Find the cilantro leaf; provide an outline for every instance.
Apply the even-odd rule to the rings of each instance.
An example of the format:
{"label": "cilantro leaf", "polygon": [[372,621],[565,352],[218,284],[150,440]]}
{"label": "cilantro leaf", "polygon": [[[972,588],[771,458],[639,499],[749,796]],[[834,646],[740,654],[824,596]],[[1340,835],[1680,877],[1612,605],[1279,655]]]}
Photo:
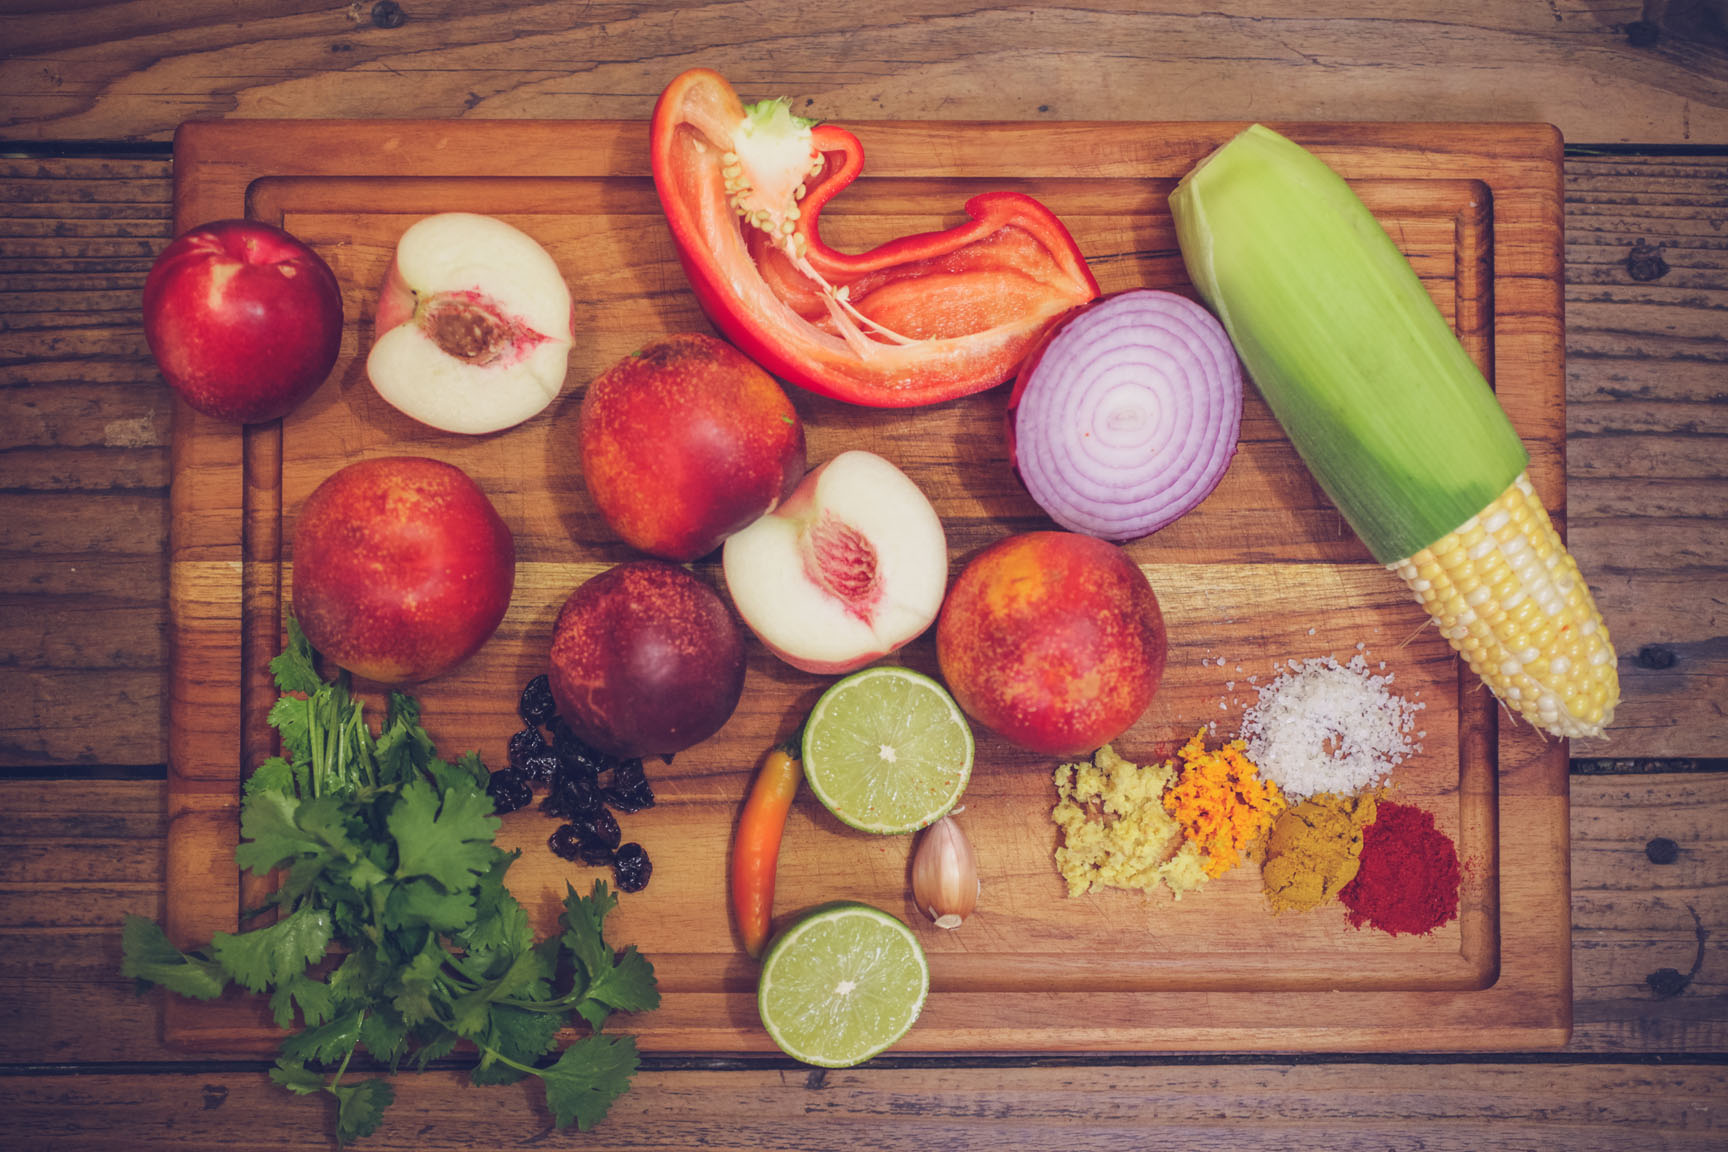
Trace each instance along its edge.
{"label": "cilantro leaf", "polygon": [[486,1029],[479,1041],[483,1054],[482,1060],[470,1073],[471,1082],[481,1086],[515,1083],[527,1073],[505,1061],[531,1066],[544,1054],[554,1048],[558,1031],[562,1022],[557,1013],[529,1011],[505,1005],[495,1005],[492,1010]]}
{"label": "cilantro leaf", "polygon": [[617,905],[617,897],[610,892],[604,881],[596,880],[588,897],[580,896],[568,882],[563,914],[558,918],[565,929],[562,937],[565,947],[580,966],[585,978],[591,980],[595,974],[611,966],[611,951],[604,939],[602,928],[605,917]]}
{"label": "cilantro leaf", "polygon": [[525,908],[506,892],[492,898],[489,907],[487,892],[482,888],[476,897],[476,912],[474,920],[461,934],[459,940],[473,957],[498,952],[516,956],[534,945],[532,929]]}
{"label": "cilantro leaf", "polygon": [[477,754],[470,752],[453,761],[433,758],[426,765],[426,771],[438,788],[443,791],[471,786],[475,786],[484,791],[489,774]]}
{"label": "cilantro leaf", "polygon": [[[562,940],[585,977],[584,996],[621,1011],[646,1011],[659,1005],[659,994],[652,966],[632,946],[616,957],[603,936],[603,919],[618,903],[603,881],[596,880],[589,897],[581,897],[568,884],[564,912],[559,920],[566,926]],[[597,1029],[606,1015],[582,1011],[583,1017]]]}
{"label": "cilantro leaf", "polygon": [[269,790],[292,795],[296,787],[292,768],[288,761],[279,756],[266,759],[253,772],[244,785],[244,793],[249,796],[256,791]]}
{"label": "cilantro leaf", "polygon": [[302,907],[271,925],[237,934],[218,932],[213,935],[211,945],[215,957],[235,980],[251,991],[260,992],[272,985],[280,985],[303,973],[308,964],[324,957],[332,936],[331,921],[327,910]]}
{"label": "cilantro leaf", "polygon": [[182,996],[204,1000],[218,997],[228,985],[228,979],[219,964],[202,955],[184,953],[171,944],[162,928],[153,921],[133,914],[126,914],[122,932],[122,975],[142,981],[161,985]]}
{"label": "cilantro leaf", "polygon": [[634,1039],[627,1037],[607,1037],[592,1033],[567,1047],[554,1065],[540,1071],[547,1092],[547,1103],[558,1128],[567,1127],[573,1120],[581,1131],[588,1131],[603,1118],[614,1100],[628,1089],[630,1079],[640,1063]]}
{"label": "cilantro leaf", "polygon": [[372,1134],[380,1124],[385,1110],[393,1101],[393,1088],[386,1079],[373,1078],[353,1084],[333,1084],[330,1089],[338,1100],[338,1142],[344,1143]]}
{"label": "cilantro leaf", "polygon": [[387,818],[387,826],[398,847],[397,874],[401,877],[428,876],[452,891],[472,884],[487,871],[500,851],[492,840],[502,821],[492,815],[492,799],[479,789],[452,788],[444,794],[442,802],[430,783],[420,780],[407,784]]}
{"label": "cilantro leaf", "polygon": [[324,1023],[331,1015],[333,999],[329,985],[302,974],[298,974],[278,985],[269,1002],[276,1025],[285,1030],[292,1026],[296,1010],[307,1025],[312,1026]]}
{"label": "cilantro leaf", "polygon": [[368,1013],[359,1031],[359,1042],[374,1059],[394,1065],[403,1055],[408,1032],[407,1027],[387,1005],[376,1008]]}
{"label": "cilantro leaf", "polygon": [[322,1024],[288,1036],[280,1046],[280,1059],[284,1062],[303,1064],[314,1061],[327,1064],[339,1061],[351,1051],[357,1043],[365,1013],[363,1009],[353,1008]]}
{"label": "cilantro leaf", "polygon": [[658,1006],[660,998],[652,965],[631,944],[619,955],[615,964],[594,976],[587,990],[587,996],[620,1011],[637,1012],[650,1010]]}
{"label": "cilantro leaf", "polygon": [[439,975],[447,955],[434,937],[426,945],[399,973],[393,983],[391,1003],[406,1024],[412,1026],[432,1018],[435,1010],[431,997],[437,988]]}
{"label": "cilantro leaf", "polygon": [[303,1064],[279,1059],[269,1072],[270,1080],[300,1095],[307,1095],[322,1091],[326,1086],[326,1081],[324,1076],[308,1068]]}
{"label": "cilantro leaf", "polygon": [[288,643],[281,653],[272,659],[269,666],[279,690],[284,693],[302,693],[310,695],[325,684],[316,667],[316,655],[295,618],[291,614],[286,623]]}
{"label": "cilantro leaf", "polygon": [[236,862],[262,876],[281,863],[301,854],[317,854],[320,843],[301,829],[295,819],[300,803],[298,799],[274,790],[263,790],[247,795],[243,802],[241,818],[242,843],[236,848]]}
{"label": "cilantro leaf", "polygon": [[308,759],[313,738],[314,710],[313,697],[282,696],[273,704],[267,716],[269,724],[277,729],[283,746],[296,763],[303,763]]}
{"label": "cilantro leaf", "polygon": [[414,925],[420,925],[443,931],[453,931],[467,927],[473,920],[474,897],[466,890],[446,892],[436,884],[424,879],[414,879],[392,886],[385,904],[383,923],[388,930]]}

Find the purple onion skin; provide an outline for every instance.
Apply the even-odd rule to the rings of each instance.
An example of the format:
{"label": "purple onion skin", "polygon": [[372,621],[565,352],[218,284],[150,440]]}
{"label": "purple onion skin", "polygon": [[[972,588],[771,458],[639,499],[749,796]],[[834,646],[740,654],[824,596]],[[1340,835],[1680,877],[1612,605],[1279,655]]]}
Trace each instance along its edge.
{"label": "purple onion skin", "polygon": [[[1021,365],[1006,410],[1006,437],[1010,461],[1023,486],[1046,513],[1064,528],[1120,543],[1144,538],[1196,508],[1222,481],[1237,448],[1245,374],[1221,324],[1198,303],[1173,293],[1142,288],[1110,294],[1073,310],[1050,329]],[[1178,443],[1174,473],[1152,471],[1150,465],[1163,464],[1160,444],[1138,468],[1115,468],[1087,455],[1102,441],[1091,437],[1092,426],[1048,416],[1054,400],[1106,396],[1121,389],[1119,380],[1064,378],[1078,360],[1099,361],[1112,354],[1135,353],[1178,360],[1195,357],[1210,364],[1199,380],[1178,378],[1146,366],[1145,381],[1163,387],[1161,398],[1203,405],[1200,430],[1185,425],[1171,441],[1199,436],[1204,442]],[[1089,481],[1094,491],[1076,490]],[[1080,466],[1091,466],[1090,478]]]}

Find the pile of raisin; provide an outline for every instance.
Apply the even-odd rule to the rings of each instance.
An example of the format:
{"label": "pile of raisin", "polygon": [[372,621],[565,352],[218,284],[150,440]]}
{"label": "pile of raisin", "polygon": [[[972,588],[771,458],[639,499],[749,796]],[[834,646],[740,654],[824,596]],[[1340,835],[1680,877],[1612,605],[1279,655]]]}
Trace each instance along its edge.
{"label": "pile of raisin", "polygon": [[561,858],[596,867],[611,866],[619,890],[636,893],[648,885],[653,864],[639,844],[624,842],[615,813],[630,814],[652,807],[656,801],[641,758],[620,758],[601,753],[585,743],[558,717],[546,674],[530,679],[521,696],[519,713],[526,726],[509,738],[508,766],[492,773],[487,787],[499,814],[522,809],[534,801],[536,788],[545,791],[539,807],[544,814],[561,822],[548,839],[549,850]]}

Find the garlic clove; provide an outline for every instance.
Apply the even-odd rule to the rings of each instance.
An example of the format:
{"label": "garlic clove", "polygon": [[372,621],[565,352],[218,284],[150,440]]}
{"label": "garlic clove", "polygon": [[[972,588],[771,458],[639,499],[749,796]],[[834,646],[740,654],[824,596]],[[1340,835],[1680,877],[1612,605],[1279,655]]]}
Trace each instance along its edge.
{"label": "garlic clove", "polygon": [[939,928],[956,929],[975,909],[981,885],[978,877],[975,857],[971,845],[952,816],[946,816],[922,832],[912,863],[911,876],[914,900]]}

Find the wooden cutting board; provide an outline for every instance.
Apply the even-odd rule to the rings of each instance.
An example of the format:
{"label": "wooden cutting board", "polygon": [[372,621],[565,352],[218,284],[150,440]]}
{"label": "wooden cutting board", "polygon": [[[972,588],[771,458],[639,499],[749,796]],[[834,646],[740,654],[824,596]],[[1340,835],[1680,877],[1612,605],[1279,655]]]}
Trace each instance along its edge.
{"label": "wooden cutting board", "polygon": [[[170,932],[184,945],[230,929],[260,891],[233,866],[241,776],[272,750],[267,662],[280,645],[296,513],[313,486],[350,459],[409,452],[454,462],[481,483],[517,536],[517,596],[499,633],[473,661],[417,691],[439,748],[502,763],[521,686],[544,668],[552,618],[573,587],[629,556],[585,495],[573,432],[584,383],[660,333],[708,328],[680,272],[648,175],[647,125],[633,122],[230,122],[186,124],[175,139],[177,226],[244,214],[282,225],[321,251],[343,284],[349,326],[333,377],[285,422],[241,430],[178,410],[173,462]],[[928,927],[907,896],[910,838],[876,838],[841,827],[805,792],[795,807],[782,853],[777,908],[783,914],[837,897],[867,900],[916,924],[930,956],[934,994],[899,1052],[1524,1049],[1564,1044],[1571,1024],[1566,749],[1507,717],[1441,641],[1397,580],[1374,563],[1313,482],[1262,402],[1250,393],[1232,469],[1200,510],[1129,550],[1158,591],[1170,630],[1169,672],[1153,707],[1116,745],[1133,760],[1165,756],[1203,724],[1229,739],[1261,686],[1291,659],[1362,654],[1421,705],[1422,752],[1393,775],[1393,795],[1431,810],[1458,844],[1466,873],[1458,920],[1427,937],[1396,937],[1348,926],[1339,907],[1272,916],[1251,864],[1180,900],[1118,891],[1070,899],[1053,865],[1053,763],[983,733],[962,820],[980,857],[981,911],[954,933]],[[1388,227],[1494,384],[1532,454],[1531,476],[1552,510],[1564,509],[1560,139],[1544,125],[1278,125],[1341,170]],[[1145,285],[1189,293],[1165,200],[1176,179],[1242,124],[880,124],[853,125],[868,152],[865,173],[824,214],[829,241],[850,248],[953,223],[971,193],[1014,187],[1039,197],[1065,220],[1106,291]],[[363,373],[377,291],[399,234],[419,216],[449,209],[498,215],[537,237],[573,287],[579,336],[564,397],[536,420],[492,437],[449,436],[414,423],[377,398]],[[828,680],[793,671],[753,644],[743,704],[718,736],[651,770],[659,805],[621,821],[655,861],[650,888],[625,898],[608,929],[655,961],[665,1004],[629,1025],[648,1049],[693,1052],[773,1051],[754,1016],[754,973],[729,924],[724,881],[730,834],[751,776],[769,746],[793,733]],[[931,409],[881,410],[846,406],[794,390],[814,464],[855,446],[889,457],[922,486],[945,520],[953,567],[1007,533],[1050,527],[1005,464],[1001,388]],[[558,860],[544,846],[554,824],[531,808],[505,818],[503,839],[524,849],[511,886],[544,927],[568,881],[584,888],[600,873]],[[170,1004],[169,1038],[199,1048],[259,1047],[274,1035],[255,1004]],[[928,636],[898,658],[934,673]],[[713,558],[693,567],[719,585]]]}

